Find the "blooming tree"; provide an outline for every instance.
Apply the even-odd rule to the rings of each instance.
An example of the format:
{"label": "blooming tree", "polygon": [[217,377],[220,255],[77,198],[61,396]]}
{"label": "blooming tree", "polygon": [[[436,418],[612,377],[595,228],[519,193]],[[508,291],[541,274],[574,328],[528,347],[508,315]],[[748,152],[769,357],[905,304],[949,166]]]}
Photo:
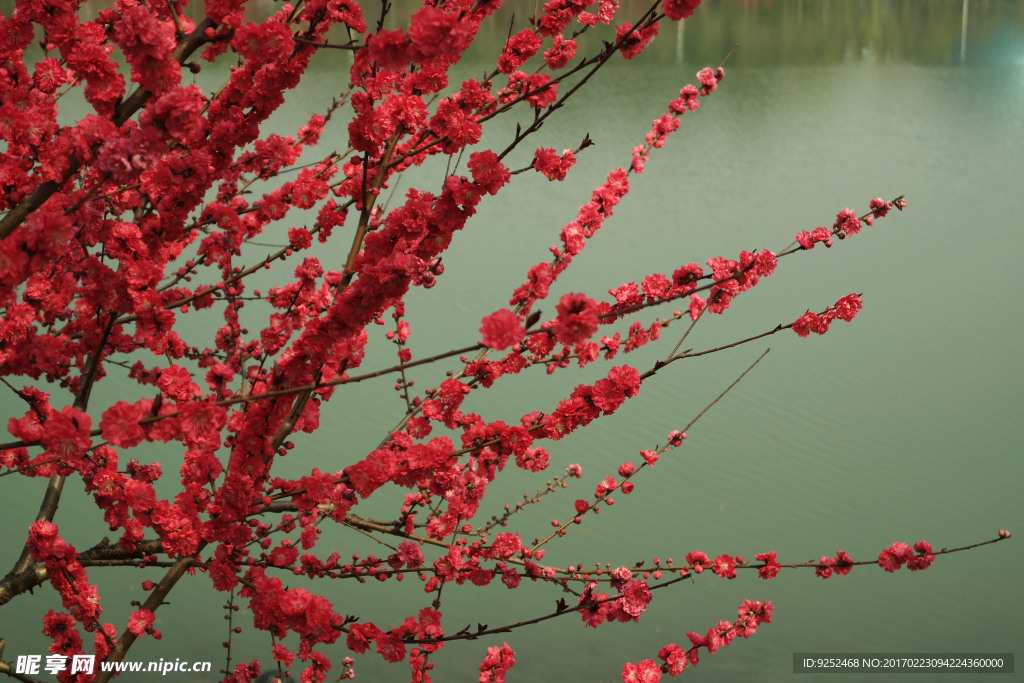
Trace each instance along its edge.
{"label": "blooming tree", "polygon": [[[403,28],[389,29],[391,5],[332,0],[287,3],[264,22],[249,19],[241,0],[124,0],[86,20],[77,0],[20,0],[0,24],[0,187],[0,375],[25,410],[10,418],[0,461],[5,486],[29,476],[49,482],[36,519],[0,585],[0,605],[49,583],[64,606],[41,619],[54,655],[119,662],[138,638],[161,636],[153,622],[179,579],[206,581],[249,608],[255,627],[271,633],[273,658],[308,680],[324,680],[333,665],[326,652],[375,653],[390,662],[405,662],[413,681],[430,681],[431,655],[448,644],[560,618],[590,626],[640,620],[656,591],[705,573],[729,580],[745,569],[771,580],[783,569],[811,568],[821,578],[847,574],[858,564],[921,571],[949,549],[897,542],[867,562],[840,552],[813,562],[784,563],[771,550],[744,557],[690,551],[682,563],[654,558],[631,568],[546,565],[545,547],[631,491],[666,451],[682,447],[690,425],[672,425],[663,445],[649,444],[613,472],[598,472],[593,490],[570,503],[559,497],[584,471],[557,442],[638,396],[648,379],[674,362],[790,330],[803,338],[856,317],[863,300],[850,293],[760,334],[705,351],[681,350],[689,330],[706,315],[719,315],[787,258],[856,235],[905,202],[872,198],[862,213],[841,209],[830,226],[798,232],[777,254],[763,247],[615,284],[604,293],[565,293],[545,318],[538,304],[622,202],[649,159],[722,83],[724,67],[704,68],[672,98],[621,168],[612,169],[559,234],[559,242],[479,324],[479,336],[431,358],[414,357],[404,302],[412,288],[430,289],[444,271],[441,256],[482,204],[527,172],[561,182],[592,142],[559,151],[530,144],[534,133],[610,60],[635,58],[666,23],[691,16],[700,0],[659,0],[628,15],[617,0],[550,0],[529,20],[513,21],[491,72],[456,84],[448,77],[486,21],[495,22],[500,0],[435,0],[418,7]],[[284,477],[278,461],[319,427],[323,404],[376,378],[396,382],[403,408],[378,448],[338,465],[314,462],[300,478]],[[444,589],[498,583],[513,591],[553,585],[566,597],[534,619],[498,629],[457,630],[444,619]],[[652,643],[650,658],[623,666],[622,681],[653,681],[676,674],[773,618],[770,601],[745,600],[732,620],[699,627],[679,643]],[[288,584],[296,575],[320,579],[420,580],[424,599],[399,623],[382,623],[372,614],[343,615],[323,594]],[[260,127],[298,84],[313,55],[327,49],[351,53],[348,89],[291,135],[266,134]],[[537,409],[510,423],[464,410],[469,393],[494,390],[507,375],[557,373],[604,363],[599,378],[564,395],[538,396]],[[165,567],[126,623],[110,623],[90,574],[111,566]],[[65,486],[82,487],[96,506],[75,513],[100,517],[117,539],[80,550],[67,543],[54,520]],[[551,478],[542,493],[485,520],[487,488],[509,467]],[[317,547],[321,530],[331,524],[382,540],[391,552],[348,560]],[[447,161],[445,172],[388,206],[382,192],[433,156]],[[502,681],[516,660],[508,642],[490,649],[479,665],[479,681]],[[364,353],[386,318],[398,358],[386,367],[364,367]],[[110,406],[89,401],[92,389],[110,373],[123,376],[139,389]],[[349,115],[346,148],[297,167],[343,114]],[[400,488],[402,499],[386,523],[359,516],[361,501]],[[211,93],[188,81],[211,61],[238,61],[226,83]],[[542,502],[560,511],[546,536],[518,522],[517,511]],[[624,357],[674,332],[676,346],[651,367],[637,367]],[[490,150],[480,143],[491,121],[527,112],[511,138]],[[60,99],[78,86],[92,111],[73,124],[58,125]],[[189,339],[181,321],[207,308],[220,318],[209,339]],[[429,364],[455,368],[427,390],[414,389],[406,371]],[[175,444],[179,458],[157,464],[135,455],[151,442]],[[243,259],[243,247],[261,238],[281,245],[257,262]],[[225,680],[249,681],[260,672],[257,661],[224,667]],[[110,671],[67,669],[60,681],[108,680]],[[252,283],[269,271],[278,282],[264,291]],[[25,51],[35,41],[46,56],[30,64]],[[0,672],[32,680],[1,659]],[[332,663],[350,677],[355,659]],[[269,189],[256,199],[248,189],[259,182]]]}

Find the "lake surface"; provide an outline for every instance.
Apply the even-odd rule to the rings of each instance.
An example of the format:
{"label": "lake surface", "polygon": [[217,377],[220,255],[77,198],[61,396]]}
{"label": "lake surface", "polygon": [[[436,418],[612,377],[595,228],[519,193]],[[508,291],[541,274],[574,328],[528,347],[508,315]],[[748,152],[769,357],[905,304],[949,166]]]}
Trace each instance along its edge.
{"label": "lake surface", "polygon": [[[793,2],[707,2],[678,30],[668,24],[649,51],[633,62],[617,60],[505,163],[525,167],[535,147],[574,148],[587,132],[595,141],[559,187],[532,173],[514,176],[513,187],[486,201],[443,260],[447,269],[435,288],[409,297],[410,345],[416,358],[477,341],[480,318],[501,307],[610,168],[625,166],[654,119],[700,67],[718,64],[737,43],[720,87],[631,181],[633,189],[541,307],[549,315],[558,296],[571,290],[597,294],[631,280],[718,255],[735,258],[741,249],[784,249],[797,231],[830,224],[844,206],[864,212],[871,197],[906,195],[909,205],[842,243],[785,258],[776,274],[739,298],[725,315],[700,321],[685,346],[712,348],[821,310],[849,292],[862,293],[866,307],[852,324],[835,324],[826,337],[801,339],[790,333],[665,368],[616,414],[551,445],[552,475],[579,461],[584,480],[514,520],[524,536],[542,535],[602,478],[691,419],[769,345],[773,350],[747,378],[692,429],[686,443],[637,479],[635,492],[550,546],[545,564],[627,564],[702,550],[712,556],[777,551],[781,562],[804,562],[844,549],[856,560],[870,560],[896,540],[950,548],[992,539],[1001,526],[1019,535],[1008,542],[939,558],[925,573],[862,567],[824,582],[808,570],[788,571],[768,583],[747,572],[728,582],[706,575],[660,592],[639,624],[584,629],[574,614],[494,639],[449,645],[432,658],[436,681],[470,680],[488,646],[507,640],[517,653],[510,680],[618,681],[622,663],[655,657],[659,647],[729,619],[744,598],[774,601],[775,621],[686,671],[687,680],[808,681],[831,678],[792,673],[793,652],[998,653],[1019,650],[1024,590],[1020,582],[1024,421],[1020,255],[1024,240],[1024,3],[948,0]],[[301,435],[287,465],[295,475],[313,465],[341,468],[374,448],[404,407],[387,380],[338,393],[315,436]],[[178,587],[158,618],[164,642],[141,641],[131,657],[206,660],[222,668],[226,627],[214,605],[225,599],[201,577]],[[498,588],[445,590],[446,631],[481,622],[493,627],[548,612],[562,595],[545,586]],[[463,408],[510,422],[532,409],[550,410],[575,384],[595,382],[606,366],[509,377],[505,388],[475,392]],[[430,603],[417,580],[382,584],[321,586],[343,613],[360,615],[384,627]],[[60,604],[50,588],[6,605],[0,618],[7,658],[46,650],[39,617]],[[315,64],[290,111],[272,121],[284,135],[324,108],[347,80],[347,58],[331,53]],[[0,481],[7,504],[0,533],[0,565],[12,565],[45,483],[8,476]],[[123,624],[149,573],[92,571],[110,619]],[[75,514],[90,505],[72,485],[55,520],[74,545],[86,548],[106,532],[102,524]],[[547,481],[511,470],[490,490],[483,519]],[[269,640],[242,617],[231,663],[268,658]],[[367,653],[355,665],[360,680],[406,680],[408,669]],[[389,553],[361,537],[332,529],[319,551]],[[645,369],[669,351],[684,328],[672,326],[655,348],[615,360]],[[96,386],[92,406],[107,406],[135,388],[112,378]],[[402,181],[395,198],[412,186],[436,191],[443,165]],[[366,370],[392,364],[391,348],[380,342],[367,354]],[[366,516],[394,516],[396,496],[353,511]],[[499,150],[507,144],[515,123],[505,120],[484,141]],[[344,119],[337,117],[320,150],[344,147]],[[489,69],[483,49],[459,66],[465,78]],[[417,387],[436,386],[448,366],[417,370]],[[172,474],[175,452],[152,449]],[[9,416],[24,410],[7,393],[2,400]],[[337,662],[348,653],[342,643],[324,651]],[[928,680],[973,680],[969,675],[928,676]],[[500,44],[508,23],[492,30]],[[270,248],[251,249],[253,263]]]}

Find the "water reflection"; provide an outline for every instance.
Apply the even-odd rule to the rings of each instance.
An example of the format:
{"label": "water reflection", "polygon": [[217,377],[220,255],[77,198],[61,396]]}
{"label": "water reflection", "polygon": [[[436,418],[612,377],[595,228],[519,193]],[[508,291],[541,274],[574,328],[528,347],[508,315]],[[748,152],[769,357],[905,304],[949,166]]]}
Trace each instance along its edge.
{"label": "water reflection", "polygon": [[[785,2],[737,0],[706,1],[686,26],[686,51],[727,50],[732,43],[739,43],[741,48],[735,56],[734,65],[776,66],[794,64],[826,64],[851,61],[904,62],[919,64],[984,64],[1013,63],[1015,55],[1011,47],[1019,45],[1024,34],[1024,8],[1021,3],[986,0],[937,2],[921,0],[790,0]],[[971,46],[986,46],[976,51]]]}
{"label": "water reflection", "polygon": [[966,60],[966,49],[967,27],[969,12],[969,0],[963,0],[962,22],[961,29],[961,38],[960,61],[962,65]]}
{"label": "water reflection", "polygon": [[[691,55],[726,54],[734,43],[742,46],[731,61],[734,66],[766,66],[824,64],[855,61],[902,62],[921,64],[1014,64],[1024,33],[1024,4],[1010,0],[817,0],[705,0],[693,17],[674,29],[670,25],[651,48],[656,58],[681,62]],[[525,26],[530,16],[521,10],[532,3],[506,3],[483,33],[489,41],[502,42],[514,17],[517,26]],[[410,0],[395,2],[394,27],[398,27],[420,3]],[[623,0],[624,18],[642,12],[648,3],[637,0]],[[480,51],[491,51],[492,45],[478,45]]]}
{"label": "water reflection", "polygon": [[[683,62],[688,55],[725,55],[734,43],[742,47],[731,61],[734,66],[775,66],[795,64],[826,64],[855,61],[988,65],[1019,63],[1024,32],[1024,3],[1006,0],[806,0],[705,0],[692,18],[675,27],[669,26],[650,49],[657,59]],[[508,1],[481,29],[480,38],[467,57],[490,55],[507,37],[510,23],[518,29],[527,26],[532,14],[542,3]],[[385,26],[390,29],[408,26],[408,18],[423,3],[419,0],[394,0]],[[270,0],[251,0],[246,5],[246,19],[261,20],[278,11],[280,3]],[[623,18],[637,16],[649,6],[647,0],[622,0]],[[84,2],[84,16],[94,16],[110,3],[101,0]],[[363,3],[364,16],[370,26],[377,21],[377,3]],[[192,3],[186,13],[197,21],[203,17],[202,4]],[[344,35],[339,31],[334,37],[340,41]]]}

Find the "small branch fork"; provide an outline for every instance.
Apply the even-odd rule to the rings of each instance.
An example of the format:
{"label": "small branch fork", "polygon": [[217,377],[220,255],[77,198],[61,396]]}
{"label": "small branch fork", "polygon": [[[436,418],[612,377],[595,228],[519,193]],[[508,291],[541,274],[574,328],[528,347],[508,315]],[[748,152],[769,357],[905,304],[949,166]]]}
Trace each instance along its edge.
{"label": "small branch fork", "polygon": [[[586,511],[578,511],[572,520],[561,525],[547,536],[533,545],[530,551],[535,551],[550,541],[554,537],[563,535],[569,526],[578,522],[582,514],[595,510],[612,495],[613,490],[621,488],[621,483],[613,489],[606,491],[590,504]],[[727,387],[680,431],[685,438],[686,432],[730,391],[770,352],[768,348]],[[629,480],[642,470],[649,466],[646,461],[638,466],[634,472],[624,477],[623,483]],[[670,441],[656,451],[656,455],[660,455],[670,449],[677,447]],[[641,376],[641,381],[647,376],[653,375],[656,370],[652,370]]]}
{"label": "small branch fork", "polygon": [[8,661],[3,660],[3,656],[6,644],[4,639],[0,638],[0,673],[23,683],[43,683],[41,680],[16,672],[16,667],[11,665]]}

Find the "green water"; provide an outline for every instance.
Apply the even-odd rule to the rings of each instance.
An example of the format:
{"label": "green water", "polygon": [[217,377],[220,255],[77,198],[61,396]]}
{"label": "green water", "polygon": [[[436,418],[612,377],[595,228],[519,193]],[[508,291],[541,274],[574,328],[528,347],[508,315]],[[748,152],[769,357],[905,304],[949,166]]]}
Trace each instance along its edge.
{"label": "green water", "polygon": [[[632,191],[552,293],[600,292],[645,275],[745,249],[783,249],[796,231],[829,224],[843,206],[865,211],[870,197],[906,194],[909,205],[854,238],[783,260],[776,274],[737,300],[727,315],[700,321],[685,346],[704,350],[785,324],[850,292],[862,293],[866,306],[854,324],[836,324],[824,338],[799,339],[791,333],[663,369],[617,414],[550,446],[554,475],[569,463],[583,463],[584,480],[514,520],[523,536],[544,535],[595,483],[693,417],[770,344],[769,357],[693,429],[686,444],[636,480],[636,491],[550,547],[545,563],[630,564],[656,556],[681,560],[690,549],[745,556],[776,549],[782,562],[803,562],[844,549],[856,560],[871,559],[895,540],[954,547],[993,538],[1000,527],[1022,533],[1022,373],[1019,255],[1024,244],[1024,10],[1020,3],[971,1],[965,27],[962,1],[705,3],[679,32],[667,24],[649,53],[631,62],[616,62],[506,163],[525,167],[535,146],[575,147],[586,132],[597,142],[558,187],[532,173],[515,176],[512,187],[485,202],[444,259],[446,271],[433,290],[414,292],[408,306],[416,358],[478,340],[479,319],[502,305],[610,168],[626,165],[653,118],[702,65],[716,65],[738,43],[720,87],[631,181]],[[707,576],[661,591],[639,623],[586,629],[573,614],[496,638],[449,645],[433,657],[435,681],[470,681],[488,645],[510,642],[518,658],[509,680],[619,681],[622,662],[655,657],[659,647],[731,618],[744,598],[774,601],[775,621],[686,671],[687,680],[831,681],[836,676],[791,674],[793,652],[1014,652],[1022,638],[1021,542],[1013,541],[940,558],[926,572],[889,574],[868,566],[824,582],[802,569],[765,583],[747,571],[731,583]],[[283,474],[346,466],[374,447],[400,416],[404,405],[386,381],[339,391],[315,436],[300,435]],[[141,641],[130,657],[205,660],[224,666],[222,596],[200,576],[179,586],[157,617],[164,642]],[[445,631],[484,622],[493,627],[549,612],[562,594],[538,584],[510,592],[499,586],[445,590]],[[549,410],[576,385],[604,375],[600,367],[509,377],[493,390],[473,393],[464,409],[511,422],[532,409]],[[339,610],[388,627],[430,603],[418,581],[320,586]],[[60,603],[46,586],[6,604],[0,615],[6,658],[46,651],[39,618]],[[3,571],[13,563],[46,482],[7,476],[0,483],[7,504],[0,533]],[[266,128],[290,133],[341,88],[348,69],[343,57],[330,53],[311,72],[292,109]],[[150,572],[93,570],[109,620],[122,625]],[[81,491],[71,484],[55,520],[66,537],[81,549],[105,533]],[[486,516],[544,485],[545,478],[510,470],[489,491]],[[242,619],[232,661],[268,660],[269,639]],[[318,549],[323,553],[390,552],[358,535],[332,528]],[[359,680],[406,680],[408,670],[369,653],[356,659]],[[674,345],[682,329],[673,326],[655,349],[615,359],[645,369]],[[94,414],[134,389],[112,376],[93,391]],[[161,459],[169,476],[177,469],[174,450],[148,448],[134,457]],[[436,190],[440,171],[435,166],[400,184]],[[388,345],[371,348],[365,370],[392,364]],[[417,370],[417,386],[436,386],[447,366]],[[353,512],[390,517],[400,491],[394,497]],[[340,118],[320,149],[342,147],[345,129]],[[503,149],[514,127],[507,121],[485,141]],[[331,265],[345,255],[340,243],[317,255]],[[488,66],[471,58],[459,68],[476,76]],[[969,675],[905,677],[909,680],[973,680]],[[198,335],[210,321],[185,319],[186,330]],[[324,652],[337,662],[348,653],[341,642]],[[15,400],[3,398],[8,415],[22,414]],[[271,249],[252,248],[252,262]]]}

